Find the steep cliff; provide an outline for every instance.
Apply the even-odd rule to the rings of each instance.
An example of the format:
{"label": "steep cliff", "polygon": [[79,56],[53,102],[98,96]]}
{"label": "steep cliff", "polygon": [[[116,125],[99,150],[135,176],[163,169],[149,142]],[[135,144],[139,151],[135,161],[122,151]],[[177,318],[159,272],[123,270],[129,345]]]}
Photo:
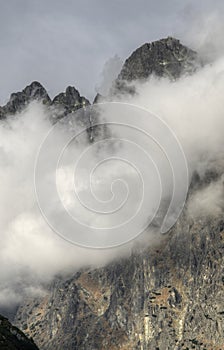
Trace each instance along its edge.
{"label": "steep cliff", "polygon": [[25,306],[21,306],[17,314],[17,323],[24,329],[26,333],[33,337],[41,349],[102,349],[144,349],[171,350],[188,349],[215,350],[224,349],[224,257],[224,222],[221,216],[214,219],[205,218],[198,221],[193,221],[183,213],[182,217],[174,229],[156,247],[133,253],[131,257],[97,270],[78,273],[69,279],[55,281],[52,285],[47,296],[39,300],[28,300]]}

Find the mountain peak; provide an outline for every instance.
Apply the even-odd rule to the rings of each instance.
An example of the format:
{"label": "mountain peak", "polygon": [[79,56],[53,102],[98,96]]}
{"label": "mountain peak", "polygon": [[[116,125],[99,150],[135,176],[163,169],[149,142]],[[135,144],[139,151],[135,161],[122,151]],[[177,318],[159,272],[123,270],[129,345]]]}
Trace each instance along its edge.
{"label": "mountain peak", "polygon": [[172,79],[177,79],[182,73],[192,73],[195,71],[198,61],[197,53],[196,52],[181,44],[179,40],[170,36],[151,43],[146,43],[135,50],[125,62],[117,80],[120,81],[124,80],[126,81],[130,81],[138,79],[146,79],[152,74],[162,77],[162,76],[166,76]]}
{"label": "mountain peak", "polygon": [[59,107],[62,111],[64,115],[73,112],[78,109],[91,103],[84,97],[82,95],[81,97],[79,92],[76,88],[72,86],[68,86],[64,92],[60,93],[51,101],[51,100],[46,90],[41,83],[37,81],[33,81],[32,83],[28,85],[21,91],[11,94],[8,103],[4,106],[0,108],[0,118],[4,118],[8,115],[13,114],[19,112],[31,102],[35,100],[40,101],[44,104],[51,106],[51,105]]}
{"label": "mountain peak", "polygon": [[45,98],[49,98],[49,97],[45,88],[37,81],[33,81],[30,85],[26,86],[24,90],[23,91],[27,96],[35,98],[41,98],[39,99]]}
{"label": "mountain peak", "polygon": [[65,92],[60,93],[53,99],[52,104],[61,108],[65,111],[65,114],[73,112],[80,108],[81,108],[86,105],[89,105],[90,103],[85,97],[81,96],[79,92],[76,88],[72,86],[68,86],[65,91]]}
{"label": "mountain peak", "polygon": [[49,96],[46,90],[39,82],[35,81],[33,81],[30,85],[26,86],[22,91],[14,93],[11,94],[9,101],[5,106],[0,108],[0,117],[5,117],[6,115],[13,114],[20,111],[30,102],[34,100],[42,101],[45,104],[50,104],[51,101]]}

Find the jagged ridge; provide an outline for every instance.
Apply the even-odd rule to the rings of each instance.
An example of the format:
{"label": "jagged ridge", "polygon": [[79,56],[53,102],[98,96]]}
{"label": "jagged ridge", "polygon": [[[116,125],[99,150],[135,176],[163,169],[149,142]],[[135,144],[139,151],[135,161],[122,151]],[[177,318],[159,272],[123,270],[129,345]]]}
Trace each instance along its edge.
{"label": "jagged ridge", "polygon": [[45,88],[38,82],[34,81],[29,85],[24,88],[21,92],[11,94],[9,101],[6,105],[0,108],[0,118],[4,118],[8,115],[14,114],[21,111],[31,102],[36,100],[41,102],[46,105],[50,107],[56,107],[60,110],[63,115],[74,112],[78,109],[90,104],[90,103],[85,97],[81,96],[79,92],[76,88],[71,86],[67,87],[65,92],[61,93],[56,96],[51,100]]}

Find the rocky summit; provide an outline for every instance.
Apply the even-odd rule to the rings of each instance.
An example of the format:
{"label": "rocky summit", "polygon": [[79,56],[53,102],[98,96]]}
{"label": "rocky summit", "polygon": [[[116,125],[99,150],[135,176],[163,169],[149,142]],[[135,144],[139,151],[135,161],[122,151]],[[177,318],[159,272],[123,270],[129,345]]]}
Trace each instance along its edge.
{"label": "rocky summit", "polygon": [[[165,235],[157,245],[143,249],[136,248],[130,256],[111,263],[103,268],[82,270],[67,278],[58,277],[49,285],[47,295],[37,298],[29,298],[19,307],[15,317],[15,322],[28,336],[32,337],[41,350],[191,350],[224,350],[224,225],[223,216],[219,214],[194,219],[188,214],[187,205],[176,225]],[[192,74],[198,66],[199,60],[195,52],[181,44],[178,40],[169,37],[150,44],[146,43],[134,52],[126,61],[116,81],[117,88],[121,88],[124,81],[130,82],[137,79],[147,79],[151,74],[176,80],[182,74]],[[80,96],[76,89],[69,87],[65,93],[60,94],[50,102],[44,94],[46,103],[62,106],[67,114],[87,102]],[[189,196],[194,192],[194,188],[211,180],[209,173],[202,180],[199,175],[195,175]],[[39,95],[27,94],[33,98]],[[98,96],[95,103],[102,97]]]}
{"label": "rocky summit", "polygon": [[56,107],[58,112],[58,116],[64,116],[70,113],[74,112],[78,109],[90,104],[88,100],[84,97],[80,95],[79,91],[74,87],[68,86],[65,92],[60,93],[51,100],[45,88],[38,82],[34,81],[29,85],[25,87],[22,91],[15,93],[11,94],[9,101],[6,105],[0,108],[0,118],[6,117],[8,115],[12,115],[23,110],[29,103],[33,101],[37,101],[41,102],[48,107]]}
{"label": "rocky summit", "polygon": [[34,81],[20,92],[14,93],[11,94],[9,101],[5,106],[1,107],[0,108],[0,117],[5,117],[8,115],[14,114],[24,109],[28,104],[34,100],[42,101],[45,104],[50,104],[51,100],[44,87],[38,82]]}
{"label": "rocky summit", "polygon": [[73,112],[80,108],[81,108],[90,104],[90,103],[85,97],[81,96],[80,95],[78,91],[74,87],[68,86],[70,87],[67,87],[65,92],[58,95],[53,99],[52,104],[58,107],[63,109],[66,114]]}
{"label": "rocky summit", "polygon": [[[48,110],[49,117],[53,124],[59,120],[64,118],[68,115],[72,118],[77,117],[76,123],[80,124],[86,128],[88,135],[91,141],[96,136],[96,132],[94,128],[92,128],[90,114],[84,110],[86,106],[90,105],[90,102],[83,96],[81,96],[79,92],[75,87],[69,86],[66,88],[65,92],[60,93],[51,100],[45,88],[39,82],[35,81],[28,85],[21,91],[11,94],[9,101],[5,106],[0,107],[0,120],[11,116],[23,111],[31,102],[37,101],[45,105]],[[83,108],[83,112],[80,112],[78,116],[75,113],[77,110]]]}
{"label": "rocky summit", "polygon": [[120,73],[115,81],[115,83],[111,90],[111,94],[128,93],[132,93],[135,91],[134,87],[129,83],[136,80],[143,80],[148,78],[149,76],[154,75],[158,77],[165,77],[171,80],[175,80],[184,74],[191,74],[195,72],[198,67],[202,65],[202,63],[196,52],[181,44],[179,40],[170,37],[150,43],[146,43],[134,51],[126,60],[122,68]]}
{"label": "rocky summit", "polygon": [[121,71],[118,77],[118,80],[132,81],[138,79],[144,79],[149,77],[149,75],[154,74],[157,76],[167,76],[172,79],[176,78],[185,73],[190,73],[194,72],[198,61],[197,53],[194,51],[181,44],[179,40],[169,37],[168,38],[159,40],[151,43],[146,43],[134,51],[131,55],[125,62]]}

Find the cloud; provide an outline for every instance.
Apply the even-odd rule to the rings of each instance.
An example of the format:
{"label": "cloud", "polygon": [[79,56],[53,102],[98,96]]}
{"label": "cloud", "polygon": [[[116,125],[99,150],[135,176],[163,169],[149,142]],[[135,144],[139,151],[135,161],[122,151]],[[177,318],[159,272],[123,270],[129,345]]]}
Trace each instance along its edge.
{"label": "cloud", "polygon": [[[10,303],[15,302],[31,289],[40,293],[44,284],[49,282],[55,275],[71,273],[84,266],[100,266],[118,257],[130,254],[133,243],[117,249],[105,250],[92,250],[75,246],[62,239],[49,227],[40,212],[34,192],[33,175],[36,156],[41,143],[52,126],[49,120],[49,111],[37,103],[32,103],[25,111],[0,123],[1,146],[0,159],[1,186],[0,193],[0,221],[1,237],[0,260],[1,292],[0,304],[6,305],[6,294]],[[224,127],[223,110],[224,59],[220,58],[211,65],[205,66],[194,75],[181,78],[173,83],[166,79],[159,79],[152,77],[144,83],[136,83],[137,95],[123,101],[145,108],[163,119],[176,134],[186,154],[190,174],[197,172],[204,185],[190,197],[188,204],[188,214],[197,221],[198,215],[218,215],[223,212],[223,182],[221,178],[224,169],[223,158],[223,131]],[[69,148],[58,168],[57,179],[59,193],[64,206],[89,226],[112,225],[114,219],[123,220],[133,211],[141,198],[141,179],[135,169],[117,160],[111,160],[96,168],[93,179],[93,193],[102,201],[97,209],[106,208],[105,200],[117,207],[125,197],[126,189],[123,182],[116,182],[117,178],[125,180],[131,190],[130,203],[122,212],[121,216],[99,215],[95,212],[86,214],[86,210],[74,196],[74,167],[71,161],[77,159],[86,149],[87,145],[85,136],[81,143],[77,139]],[[145,183],[144,194],[151,190],[151,198],[143,208],[143,215],[150,215],[158,195],[157,178],[151,166],[139,156],[137,147],[141,145],[156,160],[160,174],[165,181],[165,193],[163,199],[169,198],[172,192],[171,180],[168,170],[168,164],[164,162],[164,155],[159,154],[151,141],[147,147],[147,140],[134,131],[115,126],[111,130],[111,136],[118,137],[118,142],[92,144],[75,174],[77,179],[77,193],[84,202],[96,209],[94,198],[90,195],[88,179],[91,169],[103,159],[116,155],[128,159],[141,170]],[[54,149],[63,144],[67,128],[73,125],[68,119],[64,126],[65,130],[60,126],[53,139],[54,147],[45,149],[49,163],[54,154]],[[152,228],[144,237],[144,244],[150,244],[159,238],[158,231]],[[48,179],[53,179],[52,173],[41,173],[40,184],[47,184]],[[45,200],[54,208],[55,203],[46,185]],[[139,118],[140,128],[152,128],[146,117],[142,125]],[[126,139],[132,137],[133,145],[121,143],[122,136]],[[210,170],[214,171],[215,177],[205,178]],[[89,232],[84,228],[78,235],[84,235]],[[75,131],[79,127],[74,120]],[[109,202],[115,194],[115,201]],[[57,216],[60,222],[60,211]],[[128,112],[127,117],[132,118]]]}
{"label": "cloud", "polygon": [[101,80],[100,84],[96,87],[96,91],[103,96],[107,96],[112,85],[115,80],[120,72],[123,64],[122,60],[120,59],[118,55],[116,55],[107,60],[104,66],[103,70],[101,74]]}
{"label": "cloud", "polygon": [[[98,250],[83,248],[68,242],[53,231],[44,219],[38,206],[34,185],[34,174],[36,158],[41,144],[52,126],[50,122],[50,111],[40,104],[33,102],[22,112],[8,118],[0,123],[0,136],[1,140],[0,157],[0,173],[1,179],[0,198],[0,226],[1,236],[0,259],[0,307],[12,306],[18,303],[26,293],[43,293],[45,284],[51,281],[55,275],[73,273],[82,267],[102,266],[117,257],[129,255],[131,251],[132,243],[116,249]],[[74,196],[74,186],[73,182],[74,170],[74,162],[88,145],[86,136],[74,144],[71,151],[65,159],[65,163],[59,164],[57,176],[57,183],[62,202],[75,215],[87,224],[100,226],[111,225],[110,215],[104,215],[100,216],[96,213],[87,211]],[[130,172],[130,168],[112,160],[112,164],[108,163],[94,176],[92,184],[96,195],[103,200],[107,200],[111,195],[110,187],[113,180],[125,176],[132,189],[136,179],[136,172]],[[82,199],[89,191],[86,174],[86,167],[87,163],[96,164],[99,160],[98,149],[92,150],[88,156],[87,161],[78,170],[76,191]],[[46,161],[50,164],[51,156],[53,157],[55,148],[59,145],[63,144],[65,136],[70,133],[71,124],[68,119],[65,124],[60,124],[53,140],[53,148],[45,149],[47,157]],[[49,182],[55,181],[55,173],[41,171],[40,184],[47,184],[44,198],[53,210],[54,218],[61,219],[61,213],[57,211],[57,206],[52,197],[48,192]],[[131,195],[131,206],[140,199],[137,191]],[[117,220],[122,220],[129,215],[129,210],[124,210],[121,216],[116,216]],[[74,232],[75,235],[86,235],[89,231],[83,226],[80,232]],[[115,185],[115,191],[118,195],[118,204],[124,193],[117,192]],[[91,199],[87,204],[94,205],[95,201]],[[76,130],[79,127],[75,119],[74,123]],[[108,154],[102,148],[102,153]]]}
{"label": "cloud", "polygon": [[[193,7],[185,7],[190,1],[180,5],[175,0],[167,5],[162,2],[140,2],[141,16],[136,21],[136,3],[124,2],[122,6],[116,1],[105,7],[102,1],[81,4],[68,1],[65,6],[58,2],[47,1],[43,9],[37,2],[22,1],[19,6],[12,1],[15,10],[12,14],[7,2],[4,3],[1,15],[6,14],[1,22],[5,31],[1,31],[2,61],[0,72],[2,79],[2,98],[15,89],[21,89],[29,80],[38,79],[51,89],[53,94],[69,83],[74,84],[88,95],[92,93],[103,63],[116,52],[122,57],[144,42],[174,33],[182,32],[194,22]],[[91,250],[75,246],[62,239],[47,225],[38,208],[33,185],[33,175],[36,156],[40,145],[50,128],[49,112],[42,106],[33,102],[25,111],[0,123],[0,174],[1,178],[0,199],[0,226],[1,236],[0,259],[0,305],[14,304],[26,293],[43,293],[42,287],[58,274],[71,273],[84,266],[100,266],[118,257],[130,254],[132,243],[127,247],[105,251]],[[166,79],[151,78],[143,84],[136,82],[137,96],[123,100],[147,109],[159,116],[168,124],[178,137],[187,157],[190,174],[197,172],[201,179],[205,179],[208,170],[214,170],[217,176],[192,196],[189,202],[189,214],[195,218],[202,213],[219,214],[223,212],[223,183],[220,177],[223,172],[223,131],[224,127],[223,110],[224,62],[220,41],[223,31],[219,16],[208,13],[212,5],[207,1],[202,16],[202,23],[215,23],[215,38],[210,32],[201,37],[201,32],[181,36],[194,43],[195,48],[199,47],[202,54],[217,61],[206,66],[195,74],[172,83]],[[121,175],[129,182],[131,189],[137,177],[135,172],[117,162],[113,162],[104,165],[102,172],[96,172],[95,182],[97,195],[103,200],[108,199],[112,192],[110,187],[111,183]],[[85,213],[73,205],[73,198],[71,179],[74,169],[70,165],[65,163],[59,170],[57,179],[64,205],[82,217]],[[121,149],[123,155],[141,161],[136,152],[130,152],[130,148],[114,143],[111,148],[115,147],[118,156]],[[99,161],[101,156],[111,154],[105,146],[91,153],[88,160]],[[90,215],[84,219],[94,225],[111,224],[107,216],[102,222],[99,216]],[[107,90],[109,81],[114,78],[115,71],[109,64],[109,71],[104,73],[103,89]],[[86,188],[85,173],[80,172],[79,177],[79,194],[85,196]],[[85,141],[74,149],[74,159],[87,146]],[[138,185],[132,193],[132,204],[139,203]],[[125,188],[115,183],[114,193],[123,196]],[[155,150],[156,157],[161,163],[161,174],[167,174],[167,165],[163,167],[163,157],[159,158]],[[180,13],[186,21],[175,30]],[[152,200],[145,209],[148,214],[153,209]],[[112,133],[122,136],[123,130],[115,128]],[[145,174],[151,169],[143,162],[142,169]],[[170,197],[171,186],[167,186],[165,198]],[[217,50],[215,55],[208,56],[207,51],[213,51],[214,46]],[[146,236],[150,243],[154,240],[154,233]],[[115,29],[114,24],[119,12],[120,16]],[[126,217],[129,208],[118,219]],[[155,21],[161,24],[153,29]],[[124,136],[130,136],[131,132],[127,130]],[[133,138],[138,145],[138,136]],[[102,173],[106,180],[102,182]],[[48,178],[43,176],[43,183]],[[152,191],[152,199],[156,198]],[[40,26],[45,29],[40,32]]]}
{"label": "cloud", "polygon": [[222,57],[212,64],[206,66],[193,75],[182,78],[172,83],[167,79],[158,79],[153,77],[143,84],[136,84],[137,94],[135,98],[131,98],[132,102],[149,110],[162,118],[168,123],[179,139],[184,149],[191,172],[197,170],[202,174],[206,169],[215,159],[219,160],[217,167],[222,164],[223,148],[222,132],[224,127],[222,99],[222,90],[224,82],[224,77],[223,73],[224,65],[224,59]]}
{"label": "cloud", "polygon": [[[224,198],[223,193],[224,188],[222,175],[224,171],[223,150],[223,133],[224,127],[222,93],[224,85],[224,58],[221,50],[215,61],[206,65],[200,69],[194,74],[189,76],[185,76],[173,82],[166,78],[157,78],[152,76],[144,83],[136,81],[135,84],[136,96],[121,96],[120,101],[132,103],[138,106],[145,108],[165,121],[171,128],[177,137],[182,146],[187,159],[190,179],[194,179],[192,185],[194,189],[188,200],[188,213],[195,221],[199,217],[210,215],[214,217],[223,213],[223,202]],[[198,179],[194,178],[197,173]]]}
{"label": "cloud", "polygon": [[222,216],[224,211],[224,188],[223,175],[220,180],[214,181],[208,185],[192,194],[188,205],[187,212],[188,210],[188,215],[194,219],[197,218],[209,217],[218,216]]}

